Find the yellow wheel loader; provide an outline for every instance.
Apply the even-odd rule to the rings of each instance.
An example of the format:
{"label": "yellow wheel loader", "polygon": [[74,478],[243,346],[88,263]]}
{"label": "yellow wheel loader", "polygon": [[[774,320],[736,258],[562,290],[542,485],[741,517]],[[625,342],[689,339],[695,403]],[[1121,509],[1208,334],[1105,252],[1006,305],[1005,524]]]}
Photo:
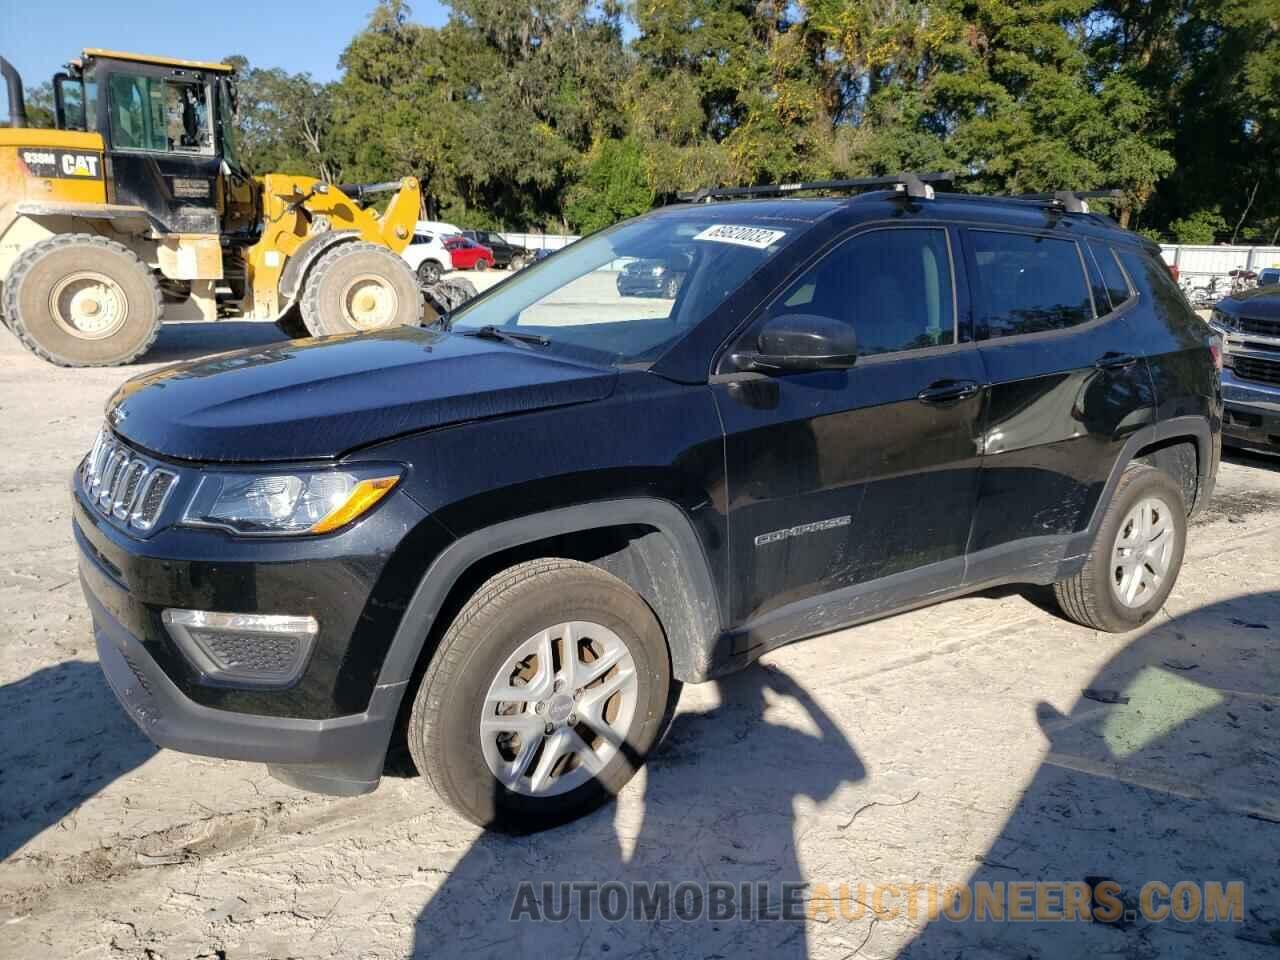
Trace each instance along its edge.
{"label": "yellow wheel loader", "polygon": [[[96,366],[128,363],[143,354],[156,338],[161,318],[214,320],[225,317],[273,320],[291,337],[375,330],[420,321],[422,302],[416,279],[399,253],[410,243],[420,204],[420,185],[411,177],[395,183],[337,186],[311,178],[275,174],[253,177],[240,164],[236,143],[234,74],[231,66],[92,49],[53,78],[56,129],[36,129],[27,124],[21,79],[9,63],[0,57],[11,113],[8,127],[0,127],[0,317],[30,351],[60,366]],[[382,215],[360,205],[369,194],[396,191]]]}

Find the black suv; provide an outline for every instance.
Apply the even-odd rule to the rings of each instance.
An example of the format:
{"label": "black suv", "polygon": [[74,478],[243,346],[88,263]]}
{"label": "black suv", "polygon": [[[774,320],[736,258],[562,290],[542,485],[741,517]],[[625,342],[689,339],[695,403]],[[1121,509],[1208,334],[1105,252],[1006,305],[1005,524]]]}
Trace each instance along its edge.
{"label": "black suv", "polygon": [[[155,371],[125,384],[108,404],[106,427],[74,477],[74,528],[103,671],[127,710],[158,745],[268,764],[274,775],[306,789],[349,794],[375,788],[392,735],[404,736],[418,768],[447,802],[478,823],[527,828],[569,819],[619,791],[660,737],[680,686],[738,669],[778,645],[1002,583],[1053,584],[1065,615],[1098,630],[1127,631],[1158,610],[1179,574],[1189,516],[1210,497],[1220,456],[1219,344],[1168,276],[1155,246],[1067,199],[1022,200],[943,194],[911,179],[849,198],[706,202],[666,207],[583,239],[468,303],[438,326],[283,344]],[[616,274],[630,260],[663,260],[670,249],[690,251],[690,267],[675,299],[621,297]]]}
{"label": "black suv", "polygon": [[524,247],[511,243],[498,233],[482,230],[464,230],[461,235],[472,242],[488,247],[493,253],[495,265],[500,268],[520,269],[531,259],[529,251]]}

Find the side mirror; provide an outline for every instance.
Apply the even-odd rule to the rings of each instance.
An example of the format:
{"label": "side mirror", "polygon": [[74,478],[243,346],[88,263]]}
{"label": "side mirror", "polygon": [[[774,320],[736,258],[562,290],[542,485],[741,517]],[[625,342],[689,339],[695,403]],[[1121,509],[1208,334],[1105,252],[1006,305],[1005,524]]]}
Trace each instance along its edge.
{"label": "side mirror", "polygon": [[740,370],[766,373],[844,369],[854,366],[857,351],[854,333],[850,325],[825,316],[810,314],[786,314],[768,320],[758,332],[755,351],[737,351],[731,357],[731,362]]}

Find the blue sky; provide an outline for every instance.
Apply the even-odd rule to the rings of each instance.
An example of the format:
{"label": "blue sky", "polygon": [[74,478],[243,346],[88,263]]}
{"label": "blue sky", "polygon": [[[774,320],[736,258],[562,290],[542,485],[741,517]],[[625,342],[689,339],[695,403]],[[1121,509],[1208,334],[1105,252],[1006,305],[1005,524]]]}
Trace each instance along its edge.
{"label": "blue sky", "polygon": [[[336,77],[338,58],[352,36],[364,26],[376,0],[255,0],[236,2],[183,3],[176,0],[47,0],[0,0],[0,53],[17,67],[28,89],[49,78],[86,46],[215,61],[237,52],[259,66],[280,66],[292,72],[308,71],[319,81]],[[412,20],[430,25],[444,24],[448,12],[439,0],[411,0]]]}

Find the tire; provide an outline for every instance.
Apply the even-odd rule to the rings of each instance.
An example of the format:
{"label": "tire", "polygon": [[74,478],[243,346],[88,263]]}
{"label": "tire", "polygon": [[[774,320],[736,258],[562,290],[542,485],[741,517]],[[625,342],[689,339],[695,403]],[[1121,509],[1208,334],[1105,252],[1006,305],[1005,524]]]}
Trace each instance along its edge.
{"label": "tire", "polygon": [[340,245],[322,255],[308,273],[300,301],[301,317],[308,331],[314,336],[371,332],[420,322],[422,302],[416,278],[406,262],[390,249],[366,242],[349,242]]}
{"label": "tire", "polygon": [[[565,559],[540,559],[516,565],[491,578],[472,596],[445,633],[418,688],[408,723],[407,739],[414,762],[438,795],[477,825],[513,832],[537,830],[572,820],[607,802],[628,782],[665,730],[680,685],[671,678],[669,654],[661,627],[645,602],[619,579],[590,565]],[[526,764],[526,789],[513,789],[498,778],[485,751],[499,760],[504,732],[482,737],[480,724],[489,694],[521,647],[538,641],[542,632],[571,621],[587,621],[581,632],[584,654],[576,661],[580,670],[588,667],[585,649],[602,649],[592,637],[608,635],[624,644],[634,670],[628,674],[625,659],[585,691],[600,690],[597,684],[634,683],[634,691],[616,696],[631,696],[632,711],[620,748],[612,752],[603,740],[597,742],[599,770],[562,770],[547,789],[565,792],[536,794],[532,784],[544,764],[551,770],[557,758],[546,754],[555,737],[591,733],[589,724],[571,712],[590,709],[591,696],[573,697],[566,687],[546,698],[541,709],[526,702],[514,716],[532,725]],[[525,754],[523,741],[508,741],[512,761]],[[539,656],[529,685],[540,685],[544,675]],[[615,720],[620,726],[628,707],[621,707]],[[545,723],[554,725],[554,735],[547,737]],[[556,651],[564,652],[563,641],[554,640]]]}
{"label": "tire", "polygon": [[680,282],[678,278],[674,277],[670,277],[664,282],[663,294],[666,299],[675,299],[678,294],[680,286]]}
{"label": "tire", "polygon": [[298,306],[294,304],[275,320],[275,324],[282,333],[291,339],[304,339],[310,336],[309,330],[303,320]]}
{"label": "tire", "polygon": [[483,258],[481,258],[476,261],[475,268],[477,271],[482,272],[488,270],[490,266],[490,262]]}
{"label": "tire", "polygon": [[19,255],[4,285],[4,313],[12,331],[29,351],[58,366],[111,366],[130,363],[149,350],[158,335],[162,317],[162,294],[155,276],[131,250],[119,243],[95,235],[69,234],[44,239]]}
{"label": "tire", "polygon": [[433,260],[428,259],[421,262],[418,267],[416,273],[419,283],[425,286],[429,286],[439,282],[443,273],[443,269],[439,263]]}
{"label": "tire", "polygon": [[[1125,632],[1144,624],[1163,606],[1176,581],[1184,555],[1187,526],[1187,511],[1180,486],[1163,471],[1149,466],[1135,464],[1126,469],[1107,508],[1093,545],[1082,569],[1074,575],[1055,584],[1054,590],[1058,605],[1066,617],[1084,626],[1108,632]],[[1130,528],[1130,521],[1142,503],[1160,503],[1162,520],[1167,522],[1167,554],[1162,550],[1164,569],[1157,586],[1137,594],[1127,603],[1120,597],[1122,587],[1131,587],[1134,581],[1125,579],[1116,554],[1117,542]],[[1143,559],[1144,580],[1148,581],[1163,561]],[[1158,546],[1155,540],[1139,539],[1150,550]]]}
{"label": "tire", "polygon": [[523,269],[527,266],[527,261],[525,255],[517,255],[512,258],[508,265],[508,269],[513,272],[517,272]]}

